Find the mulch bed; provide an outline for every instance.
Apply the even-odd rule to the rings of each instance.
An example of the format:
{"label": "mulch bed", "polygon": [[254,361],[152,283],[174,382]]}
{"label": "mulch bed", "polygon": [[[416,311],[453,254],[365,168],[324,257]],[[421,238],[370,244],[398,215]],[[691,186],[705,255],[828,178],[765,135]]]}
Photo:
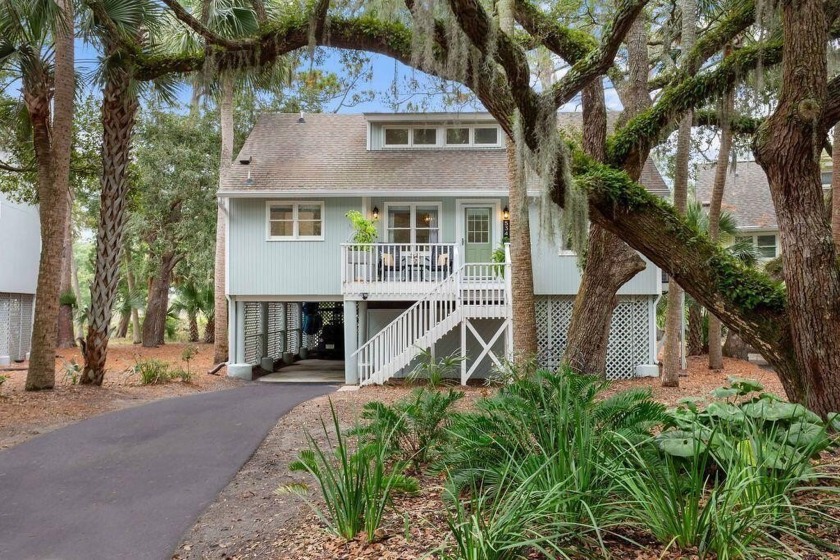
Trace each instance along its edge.
{"label": "mulch bed", "polygon": [[138,360],[152,358],[166,361],[172,368],[185,368],[186,364],[180,358],[186,344],[174,343],[155,348],[145,348],[120,341],[112,342],[108,354],[108,372],[102,387],[73,385],[69,377],[65,377],[65,366],[73,359],[78,365],[83,363],[80,350],[76,348],[59,350],[56,359],[56,388],[50,391],[28,392],[24,390],[27,364],[13,364],[12,368],[0,371],[8,379],[0,387],[0,450],[20,443],[35,436],[83,419],[114,410],[146,403],[154,400],[204,391],[224,389],[240,386],[242,382],[224,377],[226,372],[223,368],[217,376],[204,373],[212,367],[213,349],[212,344],[194,344],[198,352],[189,365],[194,378],[190,383],[176,382],[152,386],[141,386],[133,368]]}
{"label": "mulch bed", "polygon": [[[442,480],[427,476],[421,478],[421,492],[417,495],[396,497],[398,514],[386,512],[380,540],[369,545],[361,537],[348,543],[327,533],[321,522],[298,496],[275,494],[275,488],[294,482],[310,483],[310,496],[320,502],[309,475],[289,472],[288,465],[307,444],[306,432],[320,440],[320,417],[328,421],[331,401],[344,426],[350,426],[355,422],[364,403],[375,400],[391,403],[411,392],[410,386],[365,387],[357,392],[342,392],[303,403],[280,421],[253,457],[184,537],[173,558],[177,560],[212,559],[242,560],[246,559],[351,560],[439,558],[434,552],[449,539],[442,493]],[[661,388],[656,378],[616,382],[610,391],[642,386],[650,387],[656,399],[672,407],[685,397],[706,398],[711,390],[724,384],[729,375],[759,380],[767,391],[783,396],[782,387],[774,373],[742,361],[725,359],[722,373],[708,370],[705,356],[689,359],[688,376],[680,378],[680,388]],[[626,535],[647,546],[643,548],[628,545],[617,540],[609,546],[613,557],[622,560],[672,560],[698,558],[689,551],[666,551],[663,546],[642,535]],[[470,409],[480,397],[488,395],[493,389],[482,386],[463,387],[467,396],[456,404],[459,409]]]}

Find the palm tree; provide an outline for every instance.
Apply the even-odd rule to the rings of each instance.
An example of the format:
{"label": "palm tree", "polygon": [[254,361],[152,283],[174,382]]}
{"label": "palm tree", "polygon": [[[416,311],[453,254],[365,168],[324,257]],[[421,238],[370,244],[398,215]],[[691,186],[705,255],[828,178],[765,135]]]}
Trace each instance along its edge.
{"label": "palm tree", "polygon": [[199,342],[199,336],[198,321],[197,319],[199,314],[204,314],[209,322],[212,313],[213,305],[213,292],[212,288],[208,286],[202,287],[197,286],[196,283],[191,281],[181,285],[177,289],[177,299],[173,302],[171,309],[177,314],[184,313],[188,316],[189,334],[189,342]]}
{"label": "palm tree", "polygon": [[37,194],[39,199],[42,248],[40,259],[30,361],[26,383],[27,391],[53,388],[55,381],[55,354],[60,285],[59,273],[64,245],[66,224],[69,218],[70,167],[74,90],[73,0],[32,0],[25,2],[2,0],[0,4],[0,68],[15,68],[21,77],[23,99],[31,128],[37,173]]}

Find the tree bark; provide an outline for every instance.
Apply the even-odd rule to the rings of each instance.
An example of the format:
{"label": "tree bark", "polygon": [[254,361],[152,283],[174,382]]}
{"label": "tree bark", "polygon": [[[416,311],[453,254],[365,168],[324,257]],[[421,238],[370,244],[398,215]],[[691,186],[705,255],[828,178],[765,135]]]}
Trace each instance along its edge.
{"label": "tree bark", "polygon": [[[668,305],[666,318],[664,359],[662,379],[662,386],[675,387],[679,385],[679,375],[682,369],[682,355],[681,332],[684,319],[683,314],[683,290],[676,280],[669,282]],[[675,167],[673,203],[678,214],[684,215],[687,207],[688,166],[693,115],[689,110],[680,122]],[[681,4],[682,24],[681,51],[683,59],[693,46],[696,34],[696,19],[697,5],[696,0],[682,0]]]}
{"label": "tree bark", "polygon": [[[217,206],[216,237],[214,272],[214,363],[227,362],[229,349],[228,334],[228,311],[226,293],[226,223],[225,208],[220,200]],[[220,185],[226,175],[232,159],[234,129],[233,114],[233,103],[234,85],[232,76],[226,75],[222,79],[222,88],[220,105],[221,150],[219,167]]]}
{"label": "tree bark", "polygon": [[188,313],[189,333],[189,342],[195,343],[199,341],[199,330],[198,326],[197,313],[194,311]]}
{"label": "tree bark", "polygon": [[840,124],[836,124],[834,128],[833,136],[831,198],[831,223],[832,235],[836,252],[840,253]]}
{"label": "tree bark", "polygon": [[[67,212],[67,217],[65,221],[64,244],[62,255],[60,297],[64,297],[73,294],[72,281],[73,242],[72,223],[71,218],[72,214],[73,196],[68,191]],[[73,318],[73,306],[68,304],[60,304],[57,321],[57,347],[62,348],[75,347],[74,325]],[[77,300],[76,305],[80,304]]]}
{"label": "tree bark", "polygon": [[[646,267],[644,261],[621,240],[594,222],[590,227],[585,267],[575,301],[568,331],[564,362],[577,372],[606,376],[606,362],[611,320],[617,301],[616,293],[621,286]],[[602,82],[598,79],[583,90],[583,146],[588,155],[599,161],[604,160],[606,141],[606,112]]]}
{"label": "tree bark", "polygon": [[131,315],[129,310],[129,312],[123,312],[120,314],[120,318],[117,330],[115,336],[117,338],[126,338],[127,336],[130,319]]}
{"label": "tree bark", "polygon": [[[132,305],[130,311],[130,316],[132,332],[132,344],[140,344],[142,341],[141,329],[139,317],[139,312],[136,306]],[[127,258],[125,262],[126,270],[126,281],[130,297],[134,298],[137,294],[136,289],[136,283],[133,271],[131,267],[131,259]]]}
{"label": "tree bark", "polygon": [[[41,248],[29,366],[25,386],[26,390],[51,389],[55,383],[55,349],[57,337],[57,314],[61,279],[55,273],[60,269],[65,227],[69,209],[67,202],[70,189],[69,173],[70,165],[75,77],[74,70],[73,4],[71,0],[58,0],[62,12],[61,21],[55,23],[55,60],[52,81],[48,76],[48,70],[44,68],[43,73],[36,76],[27,73],[24,79],[23,92],[32,127],[37,166],[37,188],[40,207]],[[50,91],[53,87],[53,120],[50,119]]]}
{"label": "tree bark", "polygon": [[821,0],[803,0],[781,4],[784,49],[781,92],[776,110],[764,123],[756,136],[755,151],[759,163],[767,174],[779,224],[784,276],[788,295],[787,305],[795,364],[801,384],[801,402],[821,415],[840,410],[840,320],[840,270],[829,224],[825,216],[819,157],[826,131],[822,126],[821,119],[827,98],[826,36],[816,30],[825,30],[827,23]]}
{"label": "tree bark", "polygon": [[[591,223],[589,233],[586,260],[579,288],[575,299],[567,337],[567,345],[563,361],[580,373],[605,375],[611,320],[618,301],[616,294],[620,287],[645,268],[645,262],[620,239],[596,223]],[[622,98],[626,108],[621,118],[630,118],[651,104],[647,88],[648,69],[647,40],[644,12],[641,12],[631,26],[626,39],[630,71],[626,91]],[[597,79],[582,91],[583,119],[583,147],[585,152],[598,161],[604,161],[606,145],[606,112],[602,79]],[[641,169],[640,165],[628,171],[634,179],[638,179]]]}
{"label": "tree bark", "polygon": [[687,352],[687,356],[695,356],[703,354],[704,348],[702,326],[703,319],[702,314],[702,309],[700,305],[693,301],[688,304]]}
{"label": "tree bark", "polygon": [[204,331],[203,338],[203,342],[209,344],[214,342],[215,324],[215,318],[211,315],[207,320]]}
{"label": "tree bark", "polygon": [[[138,106],[137,92],[129,70],[123,67],[116,66],[108,69],[102,104],[103,137],[102,156],[103,169],[101,179],[100,214],[97,236],[94,278],[91,287],[91,301],[88,332],[84,352],[84,370],[80,383],[101,385],[104,378],[113,306],[119,281],[120,263],[126,217],[126,202],[128,188],[127,173],[130,162],[131,139]],[[108,53],[114,53],[114,46],[108,46]]]}
{"label": "tree bark", "polygon": [[723,345],[722,352],[724,356],[742,360],[748,360],[748,347],[740,337],[735,332],[730,330],[728,333],[725,344]]}
{"label": "tree bark", "polygon": [[165,344],[166,322],[172,273],[176,264],[180,259],[173,251],[167,251],[160,259],[158,271],[151,283],[143,326],[142,343],[143,347],[155,347]]}
{"label": "tree bark", "polygon": [[[732,136],[730,122],[734,108],[734,92],[729,91],[724,98],[720,129],[721,139],[709,211],[709,236],[712,242],[719,242],[721,208],[723,198],[732,143]],[[721,332],[721,322],[717,317],[710,313],[708,318],[709,362],[709,369],[716,370],[723,369]]]}

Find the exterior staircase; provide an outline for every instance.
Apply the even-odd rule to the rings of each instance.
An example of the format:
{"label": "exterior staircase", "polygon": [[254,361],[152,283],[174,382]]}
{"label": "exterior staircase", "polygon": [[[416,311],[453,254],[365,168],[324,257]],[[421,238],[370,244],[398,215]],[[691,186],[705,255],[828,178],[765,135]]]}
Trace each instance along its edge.
{"label": "exterior staircase", "polygon": [[[360,385],[382,384],[411,363],[422,351],[430,347],[458,325],[472,318],[497,319],[509,319],[511,315],[510,260],[508,254],[505,263],[470,263],[464,264],[447,277],[435,285],[420,299],[370,339],[353,354],[358,368]],[[467,351],[462,346],[462,356]]]}

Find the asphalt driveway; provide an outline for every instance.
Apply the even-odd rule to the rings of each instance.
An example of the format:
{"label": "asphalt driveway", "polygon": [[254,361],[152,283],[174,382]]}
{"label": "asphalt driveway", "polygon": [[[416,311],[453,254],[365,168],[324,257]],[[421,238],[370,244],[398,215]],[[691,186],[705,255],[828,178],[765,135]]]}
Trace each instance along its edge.
{"label": "asphalt driveway", "polygon": [[130,409],[105,414],[49,433],[0,452],[0,560],[30,560],[169,559],[181,536],[245,463],[281,417],[300,402],[334,391],[337,386],[300,384],[259,384],[239,388],[168,399]]}

